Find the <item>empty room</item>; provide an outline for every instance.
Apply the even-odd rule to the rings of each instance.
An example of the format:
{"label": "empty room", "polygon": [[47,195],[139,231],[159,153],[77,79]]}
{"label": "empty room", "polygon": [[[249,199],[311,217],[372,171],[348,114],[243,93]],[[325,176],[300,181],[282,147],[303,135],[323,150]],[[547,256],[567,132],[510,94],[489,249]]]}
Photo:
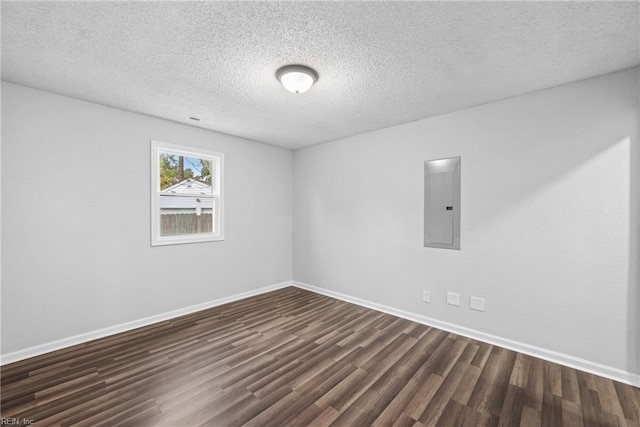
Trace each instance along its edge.
{"label": "empty room", "polygon": [[639,1],[566,2],[400,2],[1,1],[1,303],[0,378],[1,426],[86,426],[640,426],[640,91]]}

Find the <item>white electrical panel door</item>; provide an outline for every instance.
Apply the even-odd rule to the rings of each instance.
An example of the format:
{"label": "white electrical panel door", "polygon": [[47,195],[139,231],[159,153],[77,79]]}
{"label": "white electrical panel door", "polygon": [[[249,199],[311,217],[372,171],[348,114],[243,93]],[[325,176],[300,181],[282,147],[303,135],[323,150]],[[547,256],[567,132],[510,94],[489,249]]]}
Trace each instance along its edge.
{"label": "white electrical panel door", "polygon": [[451,249],[460,249],[460,156],[446,159],[438,159],[425,162],[425,194],[424,217],[424,246]]}
{"label": "white electrical panel door", "polygon": [[430,242],[449,245],[453,244],[453,210],[446,208],[453,205],[453,174],[449,172],[430,174],[429,184],[430,202],[426,207],[429,211],[427,229],[429,230]]}

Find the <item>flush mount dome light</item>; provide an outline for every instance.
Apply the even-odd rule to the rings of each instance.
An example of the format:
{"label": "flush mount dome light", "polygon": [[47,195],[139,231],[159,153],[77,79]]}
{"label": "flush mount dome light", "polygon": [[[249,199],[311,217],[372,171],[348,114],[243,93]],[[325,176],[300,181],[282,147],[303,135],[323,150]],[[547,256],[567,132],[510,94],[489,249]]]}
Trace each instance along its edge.
{"label": "flush mount dome light", "polygon": [[297,94],[303,93],[310,89],[313,84],[317,81],[318,77],[317,72],[308,67],[301,65],[288,65],[279,69],[276,73],[277,78],[288,91]]}

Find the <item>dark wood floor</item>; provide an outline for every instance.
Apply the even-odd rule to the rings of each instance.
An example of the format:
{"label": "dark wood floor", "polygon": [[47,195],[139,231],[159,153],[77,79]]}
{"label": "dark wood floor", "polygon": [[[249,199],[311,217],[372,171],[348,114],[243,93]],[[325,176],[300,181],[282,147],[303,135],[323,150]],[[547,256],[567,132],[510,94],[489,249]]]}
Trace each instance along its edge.
{"label": "dark wood floor", "polygon": [[2,367],[2,416],[31,420],[37,425],[234,426],[334,425],[351,426],[495,425],[554,426],[640,426],[640,389],[340,301],[295,288],[288,288]]}

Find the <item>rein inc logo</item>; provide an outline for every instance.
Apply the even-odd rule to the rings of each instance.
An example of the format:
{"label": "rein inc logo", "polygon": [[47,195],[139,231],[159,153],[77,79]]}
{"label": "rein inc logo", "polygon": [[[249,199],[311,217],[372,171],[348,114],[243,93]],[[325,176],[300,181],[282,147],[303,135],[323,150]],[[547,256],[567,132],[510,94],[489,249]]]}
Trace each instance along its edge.
{"label": "rein inc logo", "polygon": [[17,426],[22,426],[31,425],[34,421],[33,419],[23,418],[17,418],[4,417],[0,418],[0,426],[6,426],[10,425]]}

